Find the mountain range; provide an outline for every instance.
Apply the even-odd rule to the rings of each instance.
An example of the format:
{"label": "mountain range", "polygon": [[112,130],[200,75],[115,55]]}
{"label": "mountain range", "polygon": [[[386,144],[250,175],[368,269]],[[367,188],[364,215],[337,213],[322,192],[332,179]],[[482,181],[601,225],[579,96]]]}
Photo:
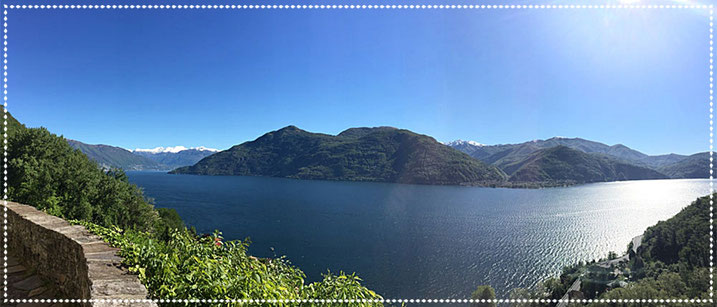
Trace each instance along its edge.
{"label": "mountain range", "polygon": [[306,179],[373,181],[426,184],[503,186],[514,187],[535,187],[626,180],[681,178],[708,178],[708,154],[704,153],[688,156],[674,154],[650,156],[621,144],[609,145],[584,139],[559,137],[516,144],[485,145],[472,141],[458,141],[442,144],[429,136],[391,127],[351,128],[336,135],[307,132],[292,125],[266,134],[253,141],[246,142],[204,158],[194,165],[175,169],[171,173],[177,174],[266,176]]}
{"label": "mountain range", "polygon": [[217,152],[219,150],[203,147],[199,147],[187,148],[183,146],[177,146],[173,147],[159,147],[152,149],[135,149],[132,154],[147,158],[158,163],[163,166],[162,170],[169,170],[184,166],[193,165],[205,157]]}
{"label": "mountain range", "polygon": [[243,143],[204,158],[195,165],[176,169],[170,173],[181,174],[266,176],[305,179],[372,181],[425,184],[459,185],[496,183],[506,181],[506,175],[499,169],[472,158],[468,155],[438,142],[431,137],[406,130],[389,127],[365,128],[352,128],[335,135],[307,132],[292,125],[278,130],[267,133],[253,141]]}
{"label": "mountain range", "polygon": [[108,145],[91,145],[68,139],[71,146],[80,150],[105,168],[116,167],[128,170],[170,170],[174,174],[269,176],[302,179],[365,181],[450,185],[474,185],[520,187],[538,187],[609,181],[678,178],[709,178],[709,154],[705,152],[689,156],[674,154],[650,156],[621,144],[609,145],[587,139],[558,137],[513,144],[486,145],[473,141],[459,140],[443,144],[429,136],[394,127],[350,128],[336,135],[307,132],[292,125],[264,134],[255,140],[236,145],[227,150],[220,151],[203,147],[187,148],[183,146],[128,150]]}
{"label": "mountain range", "polygon": [[498,167],[511,177],[511,182],[562,181],[578,183],[604,181],[671,178],[709,178],[709,154],[705,152],[689,156],[673,154],[650,156],[621,144],[609,145],[579,138],[554,137],[546,140],[535,140],[517,144],[483,145],[477,142],[456,140],[445,145],[458,149],[483,162]]}
{"label": "mountain range", "polygon": [[67,140],[72,147],[80,150],[91,159],[97,162],[102,168],[120,168],[126,170],[171,170],[183,166],[192,165],[207,156],[219,150],[202,147],[194,148],[188,148],[181,146],[164,148],[160,147],[153,149],[135,149],[133,152],[123,148],[107,145],[99,144],[87,144],[74,140]]}

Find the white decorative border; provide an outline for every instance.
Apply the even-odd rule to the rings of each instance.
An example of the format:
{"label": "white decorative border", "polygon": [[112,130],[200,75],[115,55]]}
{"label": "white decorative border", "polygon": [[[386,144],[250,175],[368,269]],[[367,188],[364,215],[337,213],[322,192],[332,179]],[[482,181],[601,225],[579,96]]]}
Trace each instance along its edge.
{"label": "white decorative border", "polygon": [[3,290],[4,302],[7,298],[8,285],[7,268],[8,255],[7,222],[7,206],[8,190],[7,177],[8,157],[7,152],[8,148],[7,131],[8,118],[7,111],[7,61],[7,31],[7,10],[6,7],[3,11],[3,101],[3,162]]}
{"label": "white decorative border", "polygon": [[[713,216],[714,196],[713,158],[714,152],[713,113],[713,28],[714,14],[713,5],[554,5],[412,5],[362,5],[191,5],[41,5],[14,5],[3,4],[3,19],[3,169],[3,260],[4,264],[3,281],[3,303],[102,303],[106,302],[127,303],[133,302],[140,303],[154,302],[159,303],[239,303],[244,304],[283,303],[556,303],[561,302],[576,303],[714,303],[713,297],[714,265],[713,259],[714,245]],[[237,300],[217,299],[12,299],[8,298],[7,257],[7,164],[8,160],[7,119],[7,79],[8,9],[709,9],[709,107],[710,129],[709,148],[710,222],[710,284],[709,299],[541,299],[393,299],[269,299],[241,299]]]}
{"label": "white decorative border", "polygon": [[713,220],[714,193],[713,158],[714,150],[713,152],[714,137],[713,130],[714,126],[713,121],[713,105],[714,91],[713,87],[714,83],[713,74],[713,47],[714,15],[713,5],[710,5],[709,14],[709,86],[710,122],[710,132],[709,136],[710,148],[709,152],[710,156],[710,161],[709,165],[710,169],[709,183],[710,187],[710,192],[709,196],[710,202],[710,210],[709,214],[710,232],[709,234],[710,238],[710,254],[709,258],[710,270],[710,300],[709,298],[711,304],[713,300],[714,290],[713,283],[714,279],[713,266],[714,241]]}
{"label": "white decorative border", "polygon": [[3,8],[18,9],[708,9],[712,10],[713,5],[562,5],[558,4],[550,5],[492,5],[488,4],[476,5],[415,5],[411,4],[383,5],[373,5],[369,4],[353,5],[310,5],[235,5],[174,5],[170,4],[140,5],[28,5],[11,5],[5,4]]}

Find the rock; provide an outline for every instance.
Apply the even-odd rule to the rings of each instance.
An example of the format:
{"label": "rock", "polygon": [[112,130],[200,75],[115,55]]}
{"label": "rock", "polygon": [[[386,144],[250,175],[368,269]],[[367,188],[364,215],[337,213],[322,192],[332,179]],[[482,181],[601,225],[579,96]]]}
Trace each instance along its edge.
{"label": "rock", "polygon": [[31,298],[33,298],[43,293],[47,290],[47,287],[43,286],[36,288],[29,291],[28,296]]}
{"label": "rock", "polygon": [[38,288],[44,285],[45,283],[41,278],[36,275],[33,275],[23,280],[12,285],[14,287],[21,290],[28,291]]}
{"label": "rock", "polygon": [[24,266],[20,265],[16,265],[7,268],[7,274],[11,274],[15,273],[22,272],[26,271],[26,268]]}

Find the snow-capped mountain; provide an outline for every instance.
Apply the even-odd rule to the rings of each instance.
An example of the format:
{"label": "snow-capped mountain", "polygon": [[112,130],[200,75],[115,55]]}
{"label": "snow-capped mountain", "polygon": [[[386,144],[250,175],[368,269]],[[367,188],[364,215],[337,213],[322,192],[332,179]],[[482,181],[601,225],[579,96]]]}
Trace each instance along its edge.
{"label": "snow-capped mountain", "polygon": [[479,143],[475,141],[470,141],[460,140],[461,139],[446,143],[443,144],[453,147],[455,147],[468,145],[475,146],[486,146],[486,145]]}
{"label": "snow-capped mountain", "polygon": [[144,149],[138,148],[132,151],[135,152],[143,152],[155,154],[160,153],[178,153],[182,151],[190,150],[205,151],[214,152],[218,152],[219,150],[202,146],[198,147],[193,147],[189,148],[182,146],[175,146],[173,147],[158,147],[151,149]]}
{"label": "snow-capped mountain", "polygon": [[485,145],[475,141],[471,141],[459,140],[461,139],[450,142],[444,144],[451,147],[468,154],[472,156],[474,152],[479,151],[483,148],[487,146]]}
{"label": "snow-capped mountain", "polygon": [[151,149],[144,149],[138,148],[132,151],[135,154],[153,160],[169,169],[174,169],[183,166],[193,165],[205,157],[220,151],[219,150],[202,146],[198,147],[172,146],[174,147],[158,147]]}

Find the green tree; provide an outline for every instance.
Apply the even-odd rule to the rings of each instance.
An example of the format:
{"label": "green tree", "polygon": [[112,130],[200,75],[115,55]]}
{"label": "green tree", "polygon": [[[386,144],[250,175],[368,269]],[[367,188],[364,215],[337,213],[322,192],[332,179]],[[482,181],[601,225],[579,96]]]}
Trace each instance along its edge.
{"label": "green tree", "polygon": [[[511,290],[509,294],[509,298],[516,301],[511,303],[511,306],[518,307],[541,307],[545,305],[545,303],[540,303],[539,300],[548,298],[547,290],[543,283],[540,283],[534,287],[530,288],[515,288]],[[522,300],[534,300],[531,302],[522,302]]]}
{"label": "green tree", "polygon": [[497,306],[496,302],[494,301],[496,298],[494,289],[489,285],[480,285],[471,295],[471,299],[476,300],[493,300],[486,302],[475,302],[471,303],[470,307],[493,307]]}
{"label": "green tree", "polygon": [[607,259],[609,260],[613,260],[618,258],[619,257],[617,253],[613,251],[610,251],[608,254],[608,255]]}
{"label": "green tree", "polygon": [[152,205],[148,203],[139,188],[129,183],[123,171],[116,169],[105,171],[79,151],[72,148],[63,137],[54,135],[44,128],[32,128],[16,131],[9,141],[8,152],[8,192],[11,200],[35,206],[39,209],[63,218],[90,221],[104,226],[115,225],[125,228],[137,228],[150,231],[159,217]]}
{"label": "green tree", "polygon": [[[169,208],[156,208],[157,211],[160,217],[155,226],[155,228],[160,239],[167,241],[172,231],[185,229],[185,226],[181,218],[175,209]],[[189,232],[196,235],[196,231],[190,228]]]}

